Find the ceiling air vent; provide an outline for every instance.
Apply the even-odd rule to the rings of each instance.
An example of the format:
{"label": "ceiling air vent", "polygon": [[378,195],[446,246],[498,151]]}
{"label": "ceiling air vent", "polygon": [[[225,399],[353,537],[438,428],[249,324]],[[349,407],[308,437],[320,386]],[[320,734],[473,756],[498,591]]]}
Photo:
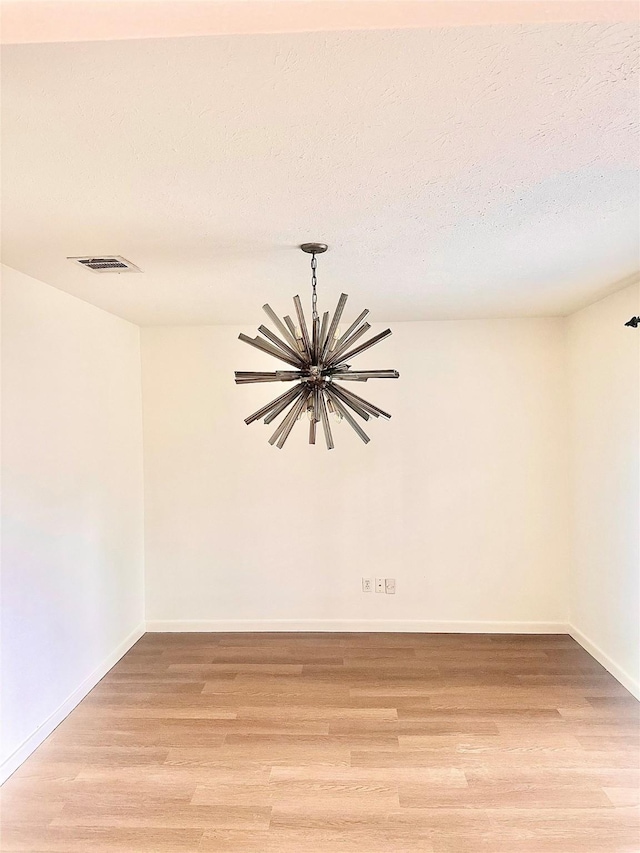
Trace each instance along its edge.
{"label": "ceiling air vent", "polygon": [[109,273],[142,272],[142,270],[131,262],[120,256],[86,256],[84,257],[70,257],[68,259],[95,273]]}

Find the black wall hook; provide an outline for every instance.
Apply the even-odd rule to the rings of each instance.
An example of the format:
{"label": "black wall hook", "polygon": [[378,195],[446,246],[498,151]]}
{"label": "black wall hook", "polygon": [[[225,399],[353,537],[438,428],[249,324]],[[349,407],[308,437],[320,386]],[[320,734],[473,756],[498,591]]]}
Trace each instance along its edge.
{"label": "black wall hook", "polygon": [[624,324],[626,326],[636,328],[640,325],[640,316],[634,316],[628,321]]}

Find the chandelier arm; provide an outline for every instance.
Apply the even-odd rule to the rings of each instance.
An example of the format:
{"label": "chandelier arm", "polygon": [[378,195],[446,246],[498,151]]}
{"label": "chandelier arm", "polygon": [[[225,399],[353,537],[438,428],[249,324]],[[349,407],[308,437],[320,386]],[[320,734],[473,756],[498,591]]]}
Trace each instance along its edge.
{"label": "chandelier arm", "polygon": [[366,433],[360,426],[340,400],[338,395],[334,394],[332,389],[328,387],[327,392],[334,406],[337,410],[350,425],[365,444],[367,444],[370,440],[369,436]]}
{"label": "chandelier arm", "polygon": [[284,320],[294,340],[296,345],[296,349],[301,352],[299,341],[296,336],[296,332],[295,325],[289,315],[284,316]]}
{"label": "chandelier arm", "polygon": [[328,327],[329,319],[329,312],[324,312],[322,319],[319,338],[319,357],[324,352],[326,344]]}
{"label": "chandelier arm", "polygon": [[337,347],[333,352],[328,355],[327,366],[331,366],[340,363],[342,354],[364,334],[372,327],[366,321],[362,326],[353,333],[339,348]]}
{"label": "chandelier arm", "polygon": [[330,450],[334,448],[334,445],[329,421],[324,393],[320,392],[320,411],[327,449]]}
{"label": "chandelier arm", "polygon": [[269,440],[269,444],[275,444],[280,437],[281,432],[289,422],[291,415],[295,410],[297,403],[300,402],[300,397],[302,393],[302,389],[298,387],[298,392],[291,402],[292,403],[291,407],[284,417],[277,426],[275,431]]}
{"label": "chandelier arm", "polygon": [[301,366],[305,366],[298,351],[293,350],[265,326],[261,325],[258,329],[258,332],[267,338],[272,344],[290,357],[298,360]]}
{"label": "chandelier arm", "polygon": [[295,329],[292,331],[283,323],[270,306],[269,304],[265,304],[262,308],[274,324],[283,337],[297,354],[299,352],[297,342],[295,338]]}
{"label": "chandelier arm", "polygon": [[339,389],[340,394],[352,399],[352,400],[370,413],[377,417],[381,416],[387,419],[391,418],[390,414],[371,403],[365,400],[354,393],[335,384],[335,388]]}
{"label": "chandelier arm", "polygon": [[256,336],[253,340],[257,343],[258,348],[262,348],[263,351],[299,370],[304,366],[299,360],[297,360],[285,353],[277,347],[259,336]]}
{"label": "chandelier arm", "polygon": [[235,371],[235,380],[236,384],[245,384],[265,382],[274,382],[278,381],[282,382],[293,381],[300,378],[300,371],[255,372],[251,372]]}
{"label": "chandelier arm", "polygon": [[[357,414],[367,422],[370,418],[370,413],[356,402],[350,399],[348,395],[340,388],[335,383],[331,383],[332,391],[348,406]],[[377,417],[379,416],[375,415],[373,416]]]}
{"label": "chandelier arm", "polygon": [[395,370],[382,370],[360,371],[353,371],[349,370],[344,372],[337,372],[333,374],[333,378],[339,381],[367,381],[370,379],[386,379],[384,378],[394,379],[399,378],[399,372]]}
{"label": "chandelier arm", "polygon": [[242,333],[238,336],[240,340],[268,354],[297,368],[299,368],[299,363],[285,355],[274,347],[258,337],[253,339]]}
{"label": "chandelier arm", "polygon": [[269,440],[269,443],[273,445],[279,440],[285,430],[290,426],[292,428],[296,421],[304,398],[304,390],[302,387],[299,391],[298,397],[294,398],[293,404]]}
{"label": "chandelier arm", "polygon": [[299,399],[296,400],[277,427],[273,434],[269,439],[269,444],[274,445],[279,439],[283,431],[290,422],[293,424],[297,418],[293,417]]}
{"label": "chandelier arm", "polygon": [[303,412],[307,404],[309,395],[302,395],[295,408],[294,414],[291,420],[282,432],[277,443],[277,448],[282,449],[298,418]]}
{"label": "chandelier arm", "polygon": [[282,381],[287,381],[290,379],[300,379],[306,376],[306,368],[302,369],[291,370],[276,370],[276,375],[284,377]]}
{"label": "chandelier arm", "polygon": [[315,401],[316,395],[314,390],[311,396],[311,410],[312,415],[309,421],[309,445],[315,445],[316,441],[316,429],[315,406]]}
{"label": "chandelier arm", "polygon": [[348,401],[363,408],[366,412],[376,418],[379,418],[382,414],[386,415],[387,413],[367,401],[353,392],[336,384],[334,386],[343,400]]}
{"label": "chandelier arm", "polygon": [[341,362],[354,357],[380,342],[392,334],[390,328],[385,330],[364,343],[340,357]]}
{"label": "chandelier arm", "polygon": [[252,340],[262,347],[263,351],[268,353],[285,362],[298,370],[305,366],[300,361],[299,357],[295,359],[274,345],[274,344],[258,335]]}
{"label": "chandelier arm", "polygon": [[266,405],[261,408],[245,419],[245,423],[248,425],[255,421],[260,419],[264,416],[269,414],[269,412],[283,402],[284,402],[283,408],[296,397],[299,392],[297,387],[292,389],[289,389],[281,395]]}
{"label": "chandelier arm", "polygon": [[264,378],[235,379],[235,384],[241,385],[248,384],[264,384],[274,382],[279,382],[294,381],[294,378],[289,380],[276,377],[275,378],[263,377]]}
{"label": "chandelier arm", "polygon": [[312,321],[312,364],[316,365],[318,364],[319,350],[319,337],[320,331],[319,326],[320,320],[316,315]]}
{"label": "chandelier arm", "polygon": [[300,393],[300,386],[298,386],[294,389],[295,393],[288,400],[284,400],[275,407],[272,411],[268,413],[264,419],[264,423],[267,425],[271,423],[286,409],[288,405],[296,400]]}
{"label": "chandelier arm", "polygon": [[337,413],[337,409],[335,407],[331,396],[327,390],[325,389],[327,408],[328,414],[332,414]]}
{"label": "chandelier arm", "polygon": [[307,392],[307,394],[302,396],[296,408],[295,415],[294,417],[281,433],[277,446],[281,451],[284,446],[285,441],[288,439],[295,424],[299,417],[301,417],[309,402],[309,398],[310,392]]}
{"label": "chandelier arm", "polygon": [[336,346],[332,351],[332,353],[342,346],[342,345],[351,334],[360,324],[369,313],[369,309],[365,309],[351,325],[336,342]]}
{"label": "chandelier arm", "polygon": [[334,337],[342,315],[348,296],[347,294],[342,293],[338,301],[329,329],[323,350],[321,355],[321,359],[323,362],[332,346]]}
{"label": "chandelier arm", "polygon": [[311,365],[312,354],[311,345],[305,317],[300,298],[297,294],[294,298],[294,304],[302,337],[303,345],[304,346],[303,357],[306,357],[306,363]]}

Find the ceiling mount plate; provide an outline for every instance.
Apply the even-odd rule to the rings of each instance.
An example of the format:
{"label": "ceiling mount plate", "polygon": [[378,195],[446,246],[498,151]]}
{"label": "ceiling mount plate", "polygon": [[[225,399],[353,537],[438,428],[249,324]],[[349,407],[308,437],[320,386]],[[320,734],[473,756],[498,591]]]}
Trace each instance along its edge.
{"label": "ceiling mount plate", "polygon": [[310,243],[304,243],[300,245],[300,249],[304,252],[310,254],[320,254],[326,252],[328,248],[328,244],[312,242]]}

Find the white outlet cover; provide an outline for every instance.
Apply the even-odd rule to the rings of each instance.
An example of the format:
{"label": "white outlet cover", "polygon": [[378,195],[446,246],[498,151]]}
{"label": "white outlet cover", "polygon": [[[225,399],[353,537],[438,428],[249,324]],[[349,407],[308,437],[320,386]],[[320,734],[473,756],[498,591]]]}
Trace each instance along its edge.
{"label": "white outlet cover", "polygon": [[373,587],[372,579],[363,577],[362,580],[362,592],[368,593],[372,591]]}
{"label": "white outlet cover", "polygon": [[375,581],[375,589],[376,593],[384,593],[385,591],[385,579],[380,578],[376,578]]}
{"label": "white outlet cover", "polygon": [[396,590],[396,583],[395,578],[386,578],[385,581],[385,590],[386,594],[395,594]]}

